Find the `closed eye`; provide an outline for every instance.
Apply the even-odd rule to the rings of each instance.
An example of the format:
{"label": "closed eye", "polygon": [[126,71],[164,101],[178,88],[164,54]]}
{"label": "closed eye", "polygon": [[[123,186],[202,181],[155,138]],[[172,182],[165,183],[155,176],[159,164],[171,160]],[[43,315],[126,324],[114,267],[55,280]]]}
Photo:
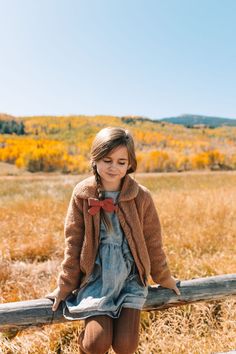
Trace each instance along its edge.
{"label": "closed eye", "polygon": [[[109,160],[102,160],[106,163],[111,163],[111,161]],[[125,162],[119,162],[120,165],[125,165]]]}

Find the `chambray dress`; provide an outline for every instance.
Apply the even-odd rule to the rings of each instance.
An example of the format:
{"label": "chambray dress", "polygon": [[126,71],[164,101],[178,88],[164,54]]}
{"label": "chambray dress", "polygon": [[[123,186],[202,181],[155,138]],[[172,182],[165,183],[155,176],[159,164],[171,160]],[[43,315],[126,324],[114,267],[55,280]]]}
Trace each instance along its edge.
{"label": "chambray dress", "polygon": [[[122,307],[138,309],[142,309],[144,303],[148,292],[148,287],[141,283],[135,263],[125,236],[120,225],[118,218],[115,212],[107,213],[113,225],[113,231],[108,234],[103,223],[101,221],[100,232],[100,242],[98,251],[95,262],[94,269],[87,282],[82,288],[77,290],[64,300],[63,307],[63,313],[64,317],[70,320],[83,319],[97,315],[107,315],[113,318],[119,317]],[[106,198],[112,198],[115,204],[119,195],[120,191],[116,192],[103,192]]]}

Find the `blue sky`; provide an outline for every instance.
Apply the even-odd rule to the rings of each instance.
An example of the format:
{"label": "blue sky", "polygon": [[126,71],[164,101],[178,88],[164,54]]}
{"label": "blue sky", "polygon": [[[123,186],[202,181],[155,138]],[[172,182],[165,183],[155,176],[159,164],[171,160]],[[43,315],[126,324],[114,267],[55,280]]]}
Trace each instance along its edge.
{"label": "blue sky", "polygon": [[236,0],[67,0],[0,0],[0,112],[18,116],[29,115],[59,115],[80,114],[93,115],[97,114],[112,115],[137,115],[153,118],[163,118],[187,113],[236,118]]}

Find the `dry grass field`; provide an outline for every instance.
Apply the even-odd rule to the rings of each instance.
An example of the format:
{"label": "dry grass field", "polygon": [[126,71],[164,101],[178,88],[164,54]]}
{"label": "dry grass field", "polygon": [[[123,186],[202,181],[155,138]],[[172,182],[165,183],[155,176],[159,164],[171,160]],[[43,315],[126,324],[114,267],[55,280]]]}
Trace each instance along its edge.
{"label": "dry grass field", "polygon": [[[138,174],[134,177],[152,191],[161,222],[165,248],[173,275],[180,280],[236,272],[236,172],[192,172],[188,173]],[[56,286],[56,279],[64,249],[63,230],[64,219],[72,189],[85,176],[42,175],[0,176],[0,303],[38,298],[42,297]],[[159,312],[142,312],[142,319],[138,354],[172,353],[195,354],[225,352],[236,349],[236,299],[232,297],[221,301],[188,305]],[[69,323],[27,329],[11,339],[1,336],[0,353],[15,354],[25,354],[78,353],[77,336],[84,323],[78,321]]]}

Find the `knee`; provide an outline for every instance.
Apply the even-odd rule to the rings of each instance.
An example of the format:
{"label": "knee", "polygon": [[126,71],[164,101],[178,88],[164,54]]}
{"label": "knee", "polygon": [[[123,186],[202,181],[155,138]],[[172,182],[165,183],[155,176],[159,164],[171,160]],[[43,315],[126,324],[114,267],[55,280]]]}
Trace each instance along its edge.
{"label": "knee", "polygon": [[102,354],[106,353],[109,349],[111,345],[111,343],[108,338],[104,337],[100,337],[95,338],[91,338],[88,340],[87,341],[85,337],[82,342],[82,347],[86,353],[95,354]]}
{"label": "knee", "polygon": [[110,347],[110,345],[107,346],[99,344],[100,343],[90,343],[86,345],[84,345],[84,347],[85,353],[94,354],[102,354],[107,353]]}
{"label": "knee", "polygon": [[115,340],[113,341],[112,346],[112,347],[116,354],[132,354],[137,350],[138,346],[138,340],[139,339],[135,340],[131,337],[129,338],[126,337],[122,338],[119,341]]}

